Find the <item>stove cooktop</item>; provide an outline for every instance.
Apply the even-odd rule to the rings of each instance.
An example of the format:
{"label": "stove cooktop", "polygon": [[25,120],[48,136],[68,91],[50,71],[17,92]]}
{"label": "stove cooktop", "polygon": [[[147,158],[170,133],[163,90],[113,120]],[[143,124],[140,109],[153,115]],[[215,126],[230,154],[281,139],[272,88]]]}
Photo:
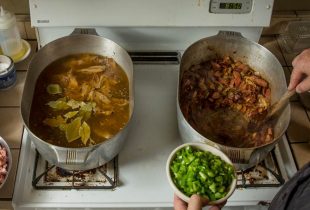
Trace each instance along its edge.
{"label": "stove cooktop", "polygon": [[[103,209],[118,208],[160,208],[173,206],[173,192],[168,183],[165,170],[166,161],[171,151],[176,147],[182,143],[177,127],[176,106],[176,101],[178,74],[179,65],[135,65],[134,70],[135,92],[135,109],[132,121],[132,126],[123,149],[118,156],[119,185],[113,189],[70,189],[66,190],[58,189],[43,190],[37,189],[32,186],[33,175],[36,152],[35,148],[25,131],[23,137],[18,169],[15,186],[13,200],[13,204],[16,210],[37,209],[48,209],[83,208],[88,209],[99,208]],[[268,186],[259,188],[255,187],[242,187],[237,189],[229,199],[226,206],[252,206],[256,205],[262,201],[269,202],[279,190],[281,186]],[[283,179],[286,180],[296,172],[296,168],[285,135],[274,150],[275,156],[279,157],[278,163]]]}

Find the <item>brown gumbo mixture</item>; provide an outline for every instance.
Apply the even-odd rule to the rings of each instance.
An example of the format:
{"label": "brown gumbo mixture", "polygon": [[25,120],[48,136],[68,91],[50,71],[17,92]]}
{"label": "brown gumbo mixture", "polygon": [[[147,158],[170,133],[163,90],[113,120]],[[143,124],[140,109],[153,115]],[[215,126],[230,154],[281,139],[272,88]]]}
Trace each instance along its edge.
{"label": "brown gumbo mixture", "polygon": [[262,145],[270,142],[273,138],[273,130],[270,126],[266,126],[258,132],[251,132],[242,126],[237,119],[240,114],[247,121],[254,119],[259,119],[266,115],[267,111],[270,106],[271,92],[268,82],[249,66],[239,61],[236,61],[227,56],[227,57],[210,60],[196,65],[192,65],[189,69],[183,72],[180,85],[179,101],[182,112],[185,118],[195,130],[211,140],[227,146],[248,148]]}
{"label": "brown gumbo mixture", "polygon": [[129,82],[126,74],[122,68],[111,58],[93,54],[75,54],[56,60],[45,68],[41,73],[37,81],[33,98],[29,122],[31,131],[40,138],[54,145],[75,148],[94,145],[112,137],[125,127],[129,119]]}

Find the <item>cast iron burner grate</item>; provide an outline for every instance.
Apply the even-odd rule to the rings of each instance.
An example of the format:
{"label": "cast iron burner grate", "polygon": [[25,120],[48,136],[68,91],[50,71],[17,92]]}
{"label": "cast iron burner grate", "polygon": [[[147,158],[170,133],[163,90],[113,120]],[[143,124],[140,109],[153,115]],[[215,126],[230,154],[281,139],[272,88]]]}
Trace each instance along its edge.
{"label": "cast iron burner grate", "polygon": [[39,189],[115,189],[118,185],[119,181],[118,170],[118,158],[116,157],[112,160],[104,165],[94,169],[83,171],[66,170],[51,164],[44,160],[38,152],[36,152],[35,167],[34,165],[32,184],[34,188]]}
{"label": "cast iron burner grate", "polygon": [[242,188],[273,187],[278,187],[284,184],[285,183],[285,179],[284,179],[278,164],[274,149],[272,150],[265,159],[265,160],[257,164],[256,166],[246,170],[237,172],[237,188]]}

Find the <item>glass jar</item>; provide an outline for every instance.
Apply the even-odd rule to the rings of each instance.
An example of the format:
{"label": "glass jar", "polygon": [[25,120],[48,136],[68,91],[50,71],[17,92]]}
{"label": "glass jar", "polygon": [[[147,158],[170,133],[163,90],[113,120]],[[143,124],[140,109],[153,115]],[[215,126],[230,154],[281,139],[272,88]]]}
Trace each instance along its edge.
{"label": "glass jar", "polygon": [[19,60],[20,58],[24,56],[25,52],[17,25],[15,15],[7,11],[5,11],[1,6],[0,8],[0,44],[2,51],[3,54],[8,56],[10,57],[15,61]]}

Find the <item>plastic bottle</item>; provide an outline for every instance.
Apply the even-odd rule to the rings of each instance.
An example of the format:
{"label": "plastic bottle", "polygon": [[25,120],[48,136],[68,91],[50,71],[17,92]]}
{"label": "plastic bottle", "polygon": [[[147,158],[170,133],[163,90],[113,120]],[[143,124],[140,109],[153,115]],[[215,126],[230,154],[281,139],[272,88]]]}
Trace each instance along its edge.
{"label": "plastic bottle", "polygon": [[17,25],[15,15],[9,12],[4,10],[1,5],[0,10],[0,44],[2,51],[3,54],[8,56],[12,58],[14,60],[12,61],[17,61],[22,57],[24,56],[25,52]]}

